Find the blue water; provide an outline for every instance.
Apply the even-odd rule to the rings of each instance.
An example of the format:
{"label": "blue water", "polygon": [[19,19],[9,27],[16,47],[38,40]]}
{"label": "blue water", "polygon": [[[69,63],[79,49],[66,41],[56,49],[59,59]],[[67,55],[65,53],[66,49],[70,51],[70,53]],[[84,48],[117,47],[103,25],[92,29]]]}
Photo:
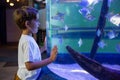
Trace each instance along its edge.
{"label": "blue water", "polygon": [[[96,30],[97,24],[99,20],[100,10],[101,12],[102,1],[91,7],[94,8],[90,10],[90,14],[96,18],[92,21],[88,20],[85,18],[86,16],[80,14],[79,11],[80,10],[84,7],[83,5],[81,6],[79,1],[77,2],[66,2],[63,0],[47,0],[47,4],[46,7],[47,12],[46,17],[47,15],[47,22],[46,20],[47,25],[46,30],[47,28],[47,52],[49,57],[50,53],[50,52],[54,45],[57,45],[58,49],[58,54],[57,59],[55,62],[62,64],[67,63],[74,63],[74,61],[69,54],[66,49],[67,44],[77,51],[89,57],[93,43],[94,39],[96,35]],[[108,59],[109,61],[112,57],[113,55],[117,60],[119,59],[115,57],[119,55],[120,55],[120,53],[116,51],[116,46],[119,42],[120,35],[119,35],[114,39],[110,40],[107,35],[108,32],[113,29],[117,31],[115,32],[119,32],[120,31],[117,27],[116,29],[114,25],[107,20],[106,21],[106,25],[102,36],[101,39],[102,40],[105,42],[105,46],[102,48],[99,47],[96,54],[96,60],[103,62]],[[115,7],[119,5],[118,0],[117,0],[113,2],[112,3],[110,7],[109,12],[113,12],[112,11],[116,13],[120,10]],[[112,63],[117,61],[113,59]],[[100,57],[104,58],[102,61]],[[86,9],[89,10],[90,7]],[[66,28],[67,25],[67,30]],[[80,41],[81,39],[81,43]]]}
{"label": "blue water", "polygon": [[[65,79],[70,80],[99,80],[93,76],[83,69],[82,68],[82,67],[75,63],[73,64],[57,64],[51,63],[53,64],[48,65],[48,68],[54,73]],[[111,64],[103,63],[102,65],[111,69],[120,70],[120,65],[116,64],[112,64],[111,66]],[[57,79],[59,80],[59,78]]]}

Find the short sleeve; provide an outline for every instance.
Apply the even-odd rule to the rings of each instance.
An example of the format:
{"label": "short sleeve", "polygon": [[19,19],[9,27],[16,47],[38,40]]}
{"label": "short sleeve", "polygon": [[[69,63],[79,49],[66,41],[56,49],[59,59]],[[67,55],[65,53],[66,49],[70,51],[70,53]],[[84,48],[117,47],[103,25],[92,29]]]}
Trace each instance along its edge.
{"label": "short sleeve", "polygon": [[33,55],[32,44],[29,42],[28,42],[23,45],[24,50],[23,48],[24,52],[24,57],[23,58],[25,62],[32,61],[33,61]]}

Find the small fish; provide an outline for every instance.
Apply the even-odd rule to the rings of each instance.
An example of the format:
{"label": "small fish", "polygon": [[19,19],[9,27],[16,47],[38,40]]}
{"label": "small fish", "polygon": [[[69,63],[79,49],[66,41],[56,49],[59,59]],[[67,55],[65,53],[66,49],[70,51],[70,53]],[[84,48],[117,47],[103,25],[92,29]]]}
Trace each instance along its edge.
{"label": "small fish", "polygon": [[68,30],[68,26],[66,24],[64,28],[65,30],[66,32]]}
{"label": "small fish", "polygon": [[90,21],[96,20],[95,19],[95,17],[90,14],[89,14],[85,16],[86,19]]}
{"label": "small fish", "polygon": [[98,41],[98,46],[103,49],[106,45],[104,41],[102,39],[99,43]]}
{"label": "small fish", "polygon": [[88,0],[90,5],[93,6],[94,6],[98,3],[99,3],[100,0]]}
{"label": "small fish", "polygon": [[90,14],[90,12],[88,8],[82,8],[81,10],[80,8],[78,12],[82,15],[85,16],[89,14]]}
{"label": "small fish", "polygon": [[108,35],[109,39],[112,39],[118,36],[117,32],[116,34],[115,31],[111,30],[110,30],[107,35]]}
{"label": "small fish", "polygon": [[113,0],[108,0],[108,7],[110,7]]}
{"label": "small fish", "polygon": [[59,38],[59,43],[62,44],[63,42],[63,37]]}
{"label": "small fish", "polygon": [[119,27],[120,25],[120,14],[117,14],[115,15],[110,18],[110,22]]}
{"label": "small fish", "polygon": [[83,7],[93,6],[99,2],[101,0],[83,0],[78,4]]}
{"label": "small fish", "polygon": [[86,0],[82,0],[79,4],[80,6],[85,7],[89,6],[89,2]]}
{"label": "small fish", "polygon": [[101,34],[101,30],[99,28],[97,31],[97,36],[99,37]]}
{"label": "small fish", "polygon": [[116,50],[119,54],[120,52],[120,44],[117,44],[116,46]]}
{"label": "small fish", "polygon": [[81,10],[80,8],[78,12],[88,20],[91,21],[95,20],[95,16],[94,18],[91,14],[91,10],[90,10],[87,8],[82,8]]}
{"label": "small fish", "polygon": [[63,21],[64,20],[64,16],[65,14],[60,12],[59,11],[56,15],[51,17],[52,19],[57,20]]}
{"label": "small fish", "polygon": [[106,14],[108,15],[104,16],[110,21],[110,18],[115,15],[114,14],[113,12],[110,12]]}
{"label": "small fish", "polygon": [[81,47],[81,46],[83,43],[81,37],[78,42],[79,47]]}

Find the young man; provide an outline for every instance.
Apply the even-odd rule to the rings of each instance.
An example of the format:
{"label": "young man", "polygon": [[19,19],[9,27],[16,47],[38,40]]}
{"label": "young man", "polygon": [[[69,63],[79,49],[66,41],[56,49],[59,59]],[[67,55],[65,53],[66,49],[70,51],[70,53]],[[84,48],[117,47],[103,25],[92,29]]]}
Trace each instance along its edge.
{"label": "young man", "polygon": [[24,6],[20,8],[15,10],[13,14],[14,19],[19,28],[21,29],[22,33],[19,41],[18,50],[18,64],[17,79],[20,80],[36,80],[38,77],[40,73],[41,69],[41,67],[42,67],[52,62],[56,59],[57,52],[57,48],[58,47],[54,46],[51,52],[51,54],[49,58],[42,60],[41,59],[41,53],[37,44],[35,40],[32,36],[32,34],[33,34],[37,33],[40,22],[39,24],[39,18],[38,11],[35,9],[31,7],[27,6]]}

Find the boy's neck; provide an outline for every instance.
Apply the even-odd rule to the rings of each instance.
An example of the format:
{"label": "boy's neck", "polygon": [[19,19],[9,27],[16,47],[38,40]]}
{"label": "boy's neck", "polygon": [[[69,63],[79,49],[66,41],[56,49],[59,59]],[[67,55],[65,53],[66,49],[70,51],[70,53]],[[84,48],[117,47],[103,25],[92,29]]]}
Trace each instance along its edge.
{"label": "boy's neck", "polygon": [[22,34],[32,36],[32,32],[31,34],[28,30],[24,30],[23,29]]}

